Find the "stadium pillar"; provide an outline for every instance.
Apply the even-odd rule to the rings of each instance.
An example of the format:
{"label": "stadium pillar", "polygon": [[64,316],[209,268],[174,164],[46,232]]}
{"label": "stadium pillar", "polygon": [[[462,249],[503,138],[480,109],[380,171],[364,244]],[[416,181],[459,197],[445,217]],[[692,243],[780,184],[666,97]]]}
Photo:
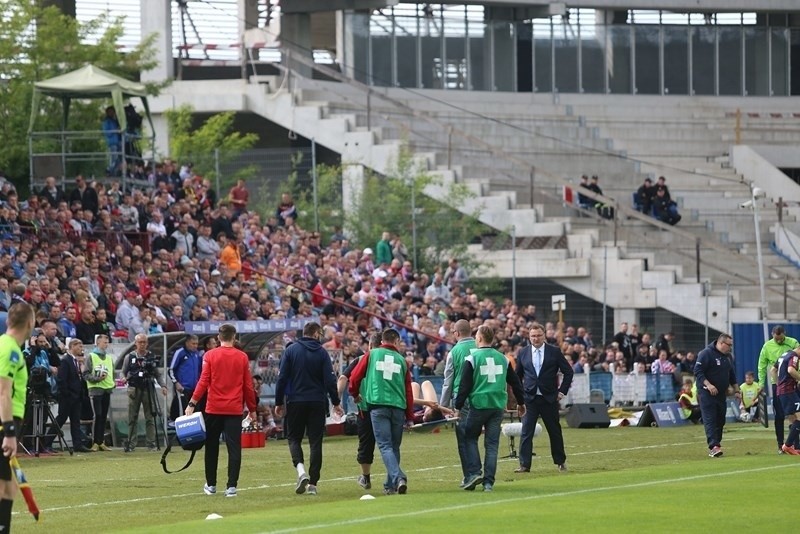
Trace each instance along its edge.
{"label": "stadium pillar", "polygon": [[141,22],[141,36],[157,35],[154,45],[156,53],[157,66],[151,70],[141,72],[141,82],[161,82],[174,79],[174,66],[172,38],[171,2],[165,2],[161,0],[140,0]]}
{"label": "stadium pillar", "polygon": [[342,163],[342,189],[343,208],[345,220],[348,220],[351,216],[355,215],[360,205],[365,185],[365,171],[364,166],[358,163]]}
{"label": "stadium pillar", "polygon": [[[308,78],[312,77],[312,69],[308,66],[297,61],[292,61],[292,56],[296,54],[302,55],[308,58],[313,58],[311,33],[311,15],[308,13],[295,13],[289,14],[283,13],[281,16],[281,33],[280,38],[281,46],[284,52],[285,63],[289,69],[303,77]],[[286,54],[285,51],[291,51],[291,54]]]}
{"label": "stadium pillar", "polygon": [[614,324],[615,332],[616,334],[616,329],[622,322],[626,322],[630,324],[639,324],[640,320],[640,315],[638,309],[630,309],[614,308]]}

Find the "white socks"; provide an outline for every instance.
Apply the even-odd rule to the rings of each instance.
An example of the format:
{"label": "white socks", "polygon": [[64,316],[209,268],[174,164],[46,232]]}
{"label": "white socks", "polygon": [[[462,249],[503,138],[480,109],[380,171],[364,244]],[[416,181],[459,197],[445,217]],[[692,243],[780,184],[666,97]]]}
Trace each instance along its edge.
{"label": "white socks", "polygon": [[299,476],[301,476],[306,473],[306,471],[303,463],[298,463],[296,467],[298,475]]}

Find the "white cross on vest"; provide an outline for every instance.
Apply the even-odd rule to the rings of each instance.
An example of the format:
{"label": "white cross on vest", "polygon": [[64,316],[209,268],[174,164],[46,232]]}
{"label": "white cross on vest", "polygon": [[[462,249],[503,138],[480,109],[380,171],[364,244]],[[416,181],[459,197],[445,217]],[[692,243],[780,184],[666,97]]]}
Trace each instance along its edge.
{"label": "white cross on vest", "polygon": [[497,376],[502,374],[504,370],[503,366],[495,364],[494,360],[488,360],[485,365],[480,366],[480,374],[483,376],[487,376],[488,383],[495,383]]}
{"label": "white cross on vest", "polygon": [[384,356],[384,360],[377,361],[375,366],[376,370],[383,372],[383,379],[387,380],[391,380],[394,373],[401,373],[401,366],[395,362],[393,356],[388,354]]}

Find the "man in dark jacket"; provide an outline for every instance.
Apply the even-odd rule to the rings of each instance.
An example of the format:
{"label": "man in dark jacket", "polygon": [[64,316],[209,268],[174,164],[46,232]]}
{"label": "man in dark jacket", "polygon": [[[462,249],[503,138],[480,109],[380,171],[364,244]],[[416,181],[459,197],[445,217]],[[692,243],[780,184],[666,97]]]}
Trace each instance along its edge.
{"label": "man in dark jacket", "polygon": [[83,343],[78,339],[71,339],[69,346],[69,352],[64,358],[59,368],[57,380],[58,384],[58,392],[59,408],[55,423],[48,432],[47,446],[50,447],[60,427],[69,419],[73,451],[78,452],[92,452],[84,445],[80,421],[84,387],[81,370],[83,357]]}
{"label": "man in dark jacket", "polygon": [[[301,339],[286,348],[280,361],[280,370],[276,386],[275,401],[275,412],[278,417],[284,417],[284,402],[286,403],[284,428],[287,428],[287,438],[293,463],[298,473],[296,489],[297,494],[307,493],[316,496],[322,463],[322,441],[324,432],[328,396],[334,408],[335,414],[340,417],[344,414],[340,404],[336,381],[329,354],[321,345],[322,329],[318,323],[310,322],[304,327]],[[304,464],[304,456],[301,444],[303,437],[307,432],[310,449],[310,467],[307,474]]]}
{"label": "man in dark jacket", "polygon": [[729,386],[733,387],[738,400],[742,399],[730,356],[733,344],[732,337],[727,334],[721,334],[716,341],[705,348],[698,355],[694,370],[699,396],[699,402],[709,450],[709,457],[717,457],[722,456],[721,440],[727,410],[726,393]]}
{"label": "man in dark jacket", "polygon": [[681,220],[681,216],[677,212],[677,207],[675,203],[671,201],[665,188],[657,188],[656,196],[652,199],[654,215],[659,221],[672,225],[676,224]]}

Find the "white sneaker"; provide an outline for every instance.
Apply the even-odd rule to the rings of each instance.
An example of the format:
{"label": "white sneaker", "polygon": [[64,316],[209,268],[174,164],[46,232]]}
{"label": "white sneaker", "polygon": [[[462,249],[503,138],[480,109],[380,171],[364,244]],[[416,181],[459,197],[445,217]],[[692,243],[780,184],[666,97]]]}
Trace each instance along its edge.
{"label": "white sneaker", "polygon": [[225,497],[236,497],[237,495],[237,488],[235,487],[228,487],[225,492]]}
{"label": "white sneaker", "polygon": [[317,494],[317,489],[315,485],[308,484],[310,485],[307,486],[306,493],[308,495],[312,495],[316,496]]}
{"label": "white sneaker", "polygon": [[212,495],[216,494],[216,486],[210,486],[206,484],[204,484],[204,486],[203,490],[206,495]]}

